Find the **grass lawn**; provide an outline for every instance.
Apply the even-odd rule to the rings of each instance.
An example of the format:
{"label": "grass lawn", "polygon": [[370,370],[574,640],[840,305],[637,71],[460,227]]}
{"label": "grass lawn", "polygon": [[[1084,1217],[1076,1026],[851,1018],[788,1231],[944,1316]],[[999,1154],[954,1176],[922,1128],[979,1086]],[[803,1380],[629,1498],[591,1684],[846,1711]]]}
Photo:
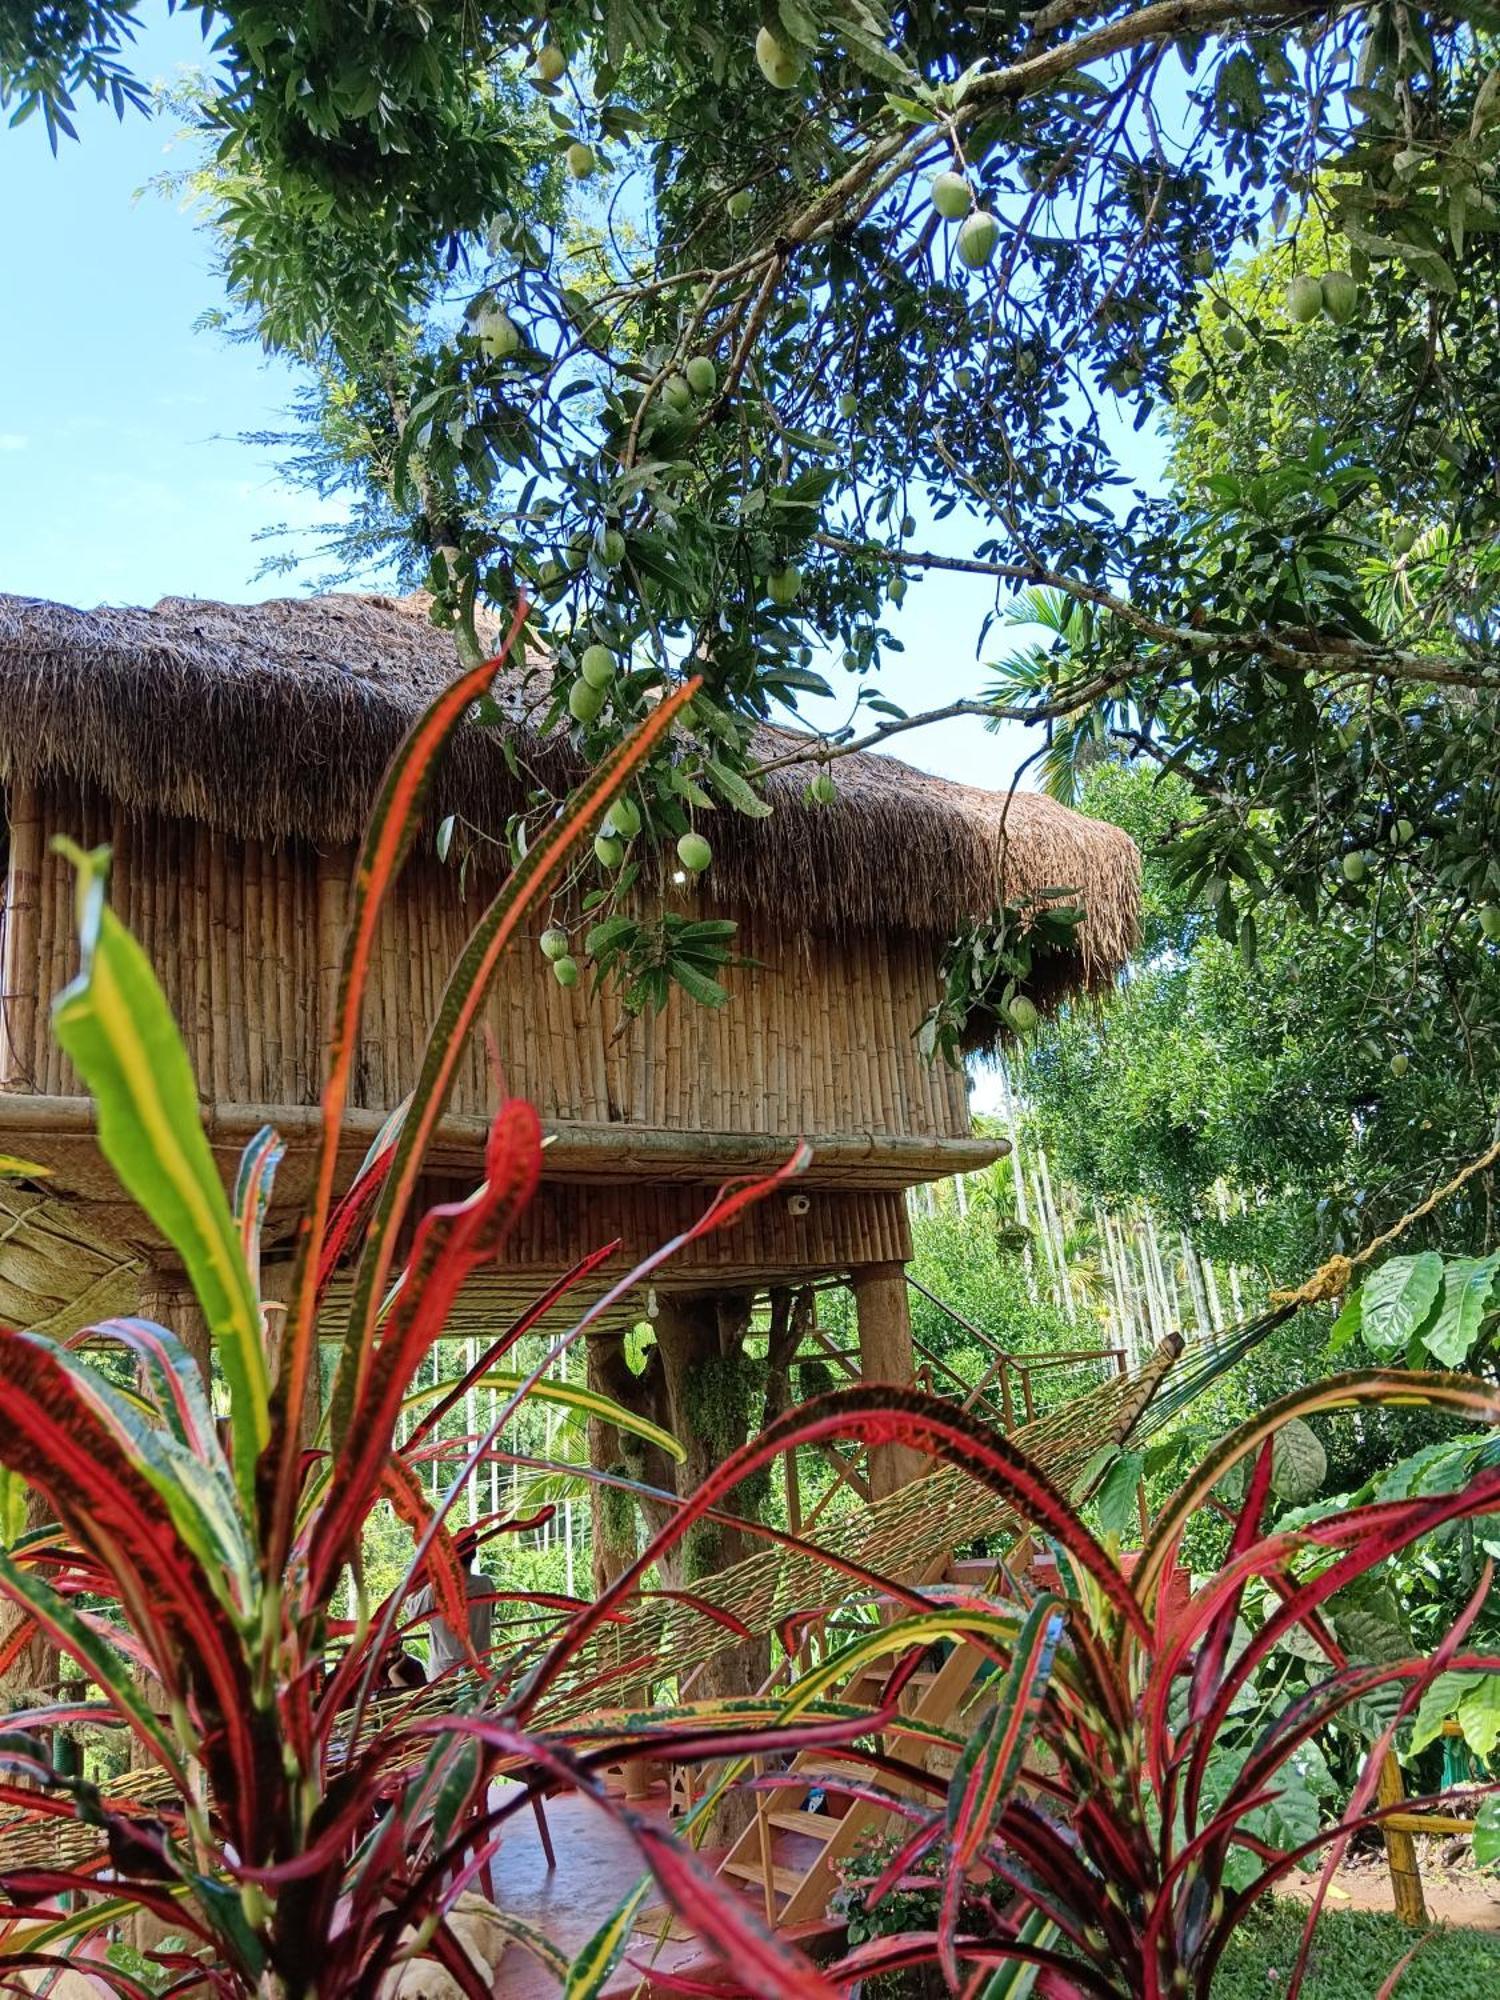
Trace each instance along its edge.
{"label": "grass lawn", "polygon": [[[1374,2000],[1384,1981],[1414,1941],[1414,1934],[1391,1915],[1331,1910],[1320,1922],[1303,1991],[1304,2000]],[[1396,1985],[1394,2000],[1500,2000],[1500,1934],[1437,1928]],[[1273,1903],[1243,1926],[1221,1966],[1213,1988],[1215,2000],[1270,2000],[1286,1990],[1302,1933],[1306,1912],[1295,1904]]]}

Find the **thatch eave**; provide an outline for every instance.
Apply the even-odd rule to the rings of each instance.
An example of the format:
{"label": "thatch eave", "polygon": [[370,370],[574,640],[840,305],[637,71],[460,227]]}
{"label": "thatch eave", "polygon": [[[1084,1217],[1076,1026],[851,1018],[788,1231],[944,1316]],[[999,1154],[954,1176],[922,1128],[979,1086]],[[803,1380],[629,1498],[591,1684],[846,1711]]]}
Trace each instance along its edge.
{"label": "thatch eave", "polygon": [[[452,643],[408,601],[345,594],[244,605],[168,598],[152,609],[79,610],[34,598],[0,597],[0,773],[7,781],[67,779],[101,788],[130,809],[196,819],[242,837],[345,845],[358,835],[381,774],[413,717],[455,670]],[[771,772],[765,790],[776,811],[761,821],[724,811],[714,821],[714,900],[819,932],[906,931],[945,937],[1006,901],[1049,885],[1077,892],[1088,909],[1077,953],[1038,984],[1044,1002],[1078,987],[1098,991],[1111,981],[1136,942],[1140,859],[1128,836],[1030,792],[1008,796],[949,783],[887,756],[859,755],[838,761],[839,800],[823,808],[806,802],[806,766]],[[462,729],[437,783],[435,817],[452,811],[497,834],[538,782],[564,787],[581,767],[568,738],[538,733],[545,673],[535,666],[508,674],[497,691],[506,727]],[[794,739],[766,731],[768,758]]]}

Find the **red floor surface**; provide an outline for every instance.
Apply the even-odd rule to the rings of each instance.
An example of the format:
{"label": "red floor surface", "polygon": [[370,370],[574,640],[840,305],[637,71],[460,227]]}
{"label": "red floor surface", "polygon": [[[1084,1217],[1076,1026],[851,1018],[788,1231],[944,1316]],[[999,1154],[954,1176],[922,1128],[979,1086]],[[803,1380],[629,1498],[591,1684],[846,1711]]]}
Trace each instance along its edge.
{"label": "red floor surface", "polygon": [[[590,1940],[645,1872],[638,1851],[627,1833],[599,1808],[573,1794],[548,1800],[546,1813],[558,1867],[549,1872],[535,1826],[528,1815],[520,1816],[500,1851],[497,1870],[499,1899],[505,1911],[540,1930],[570,1958]],[[637,1931],[627,1951],[627,1959],[678,1973],[691,1966],[694,1974],[712,1976],[714,1963],[696,1939],[677,1937],[658,1947],[653,1936],[662,1924],[659,1904],[647,1931]],[[549,1974],[520,1948],[512,1946],[502,1963],[497,1991],[506,2000],[551,2000],[558,1990]],[[624,1964],[608,1989],[609,2000],[643,1990],[642,1974]],[[633,1808],[661,1820],[667,1816],[666,1790],[658,1787],[648,1802]]]}

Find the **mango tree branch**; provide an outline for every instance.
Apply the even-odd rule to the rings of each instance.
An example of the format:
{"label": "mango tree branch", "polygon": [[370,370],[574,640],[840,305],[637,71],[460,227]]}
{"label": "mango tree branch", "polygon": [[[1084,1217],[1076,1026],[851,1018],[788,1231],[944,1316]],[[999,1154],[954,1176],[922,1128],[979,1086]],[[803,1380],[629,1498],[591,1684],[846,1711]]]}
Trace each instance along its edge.
{"label": "mango tree branch", "polygon": [[[815,544],[843,554],[905,570],[935,570],[987,576],[1021,585],[1053,588],[1114,618],[1167,653],[1183,656],[1222,654],[1271,658],[1281,664],[1309,671],[1322,670],[1357,678],[1452,685],[1478,690],[1500,691],[1500,659],[1485,655],[1433,655],[1313,630],[1281,627],[1232,632],[1175,623],[1152,616],[1116,593],[1054,569],[1040,560],[1007,563],[859,543],[821,532],[811,537]],[[1068,713],[1092,697],[1084,695],[1061,708],[1049,702],[1026,712],[1034,720]],[[1142,670],[1139,661],[1109,678],[1111,685]]]}

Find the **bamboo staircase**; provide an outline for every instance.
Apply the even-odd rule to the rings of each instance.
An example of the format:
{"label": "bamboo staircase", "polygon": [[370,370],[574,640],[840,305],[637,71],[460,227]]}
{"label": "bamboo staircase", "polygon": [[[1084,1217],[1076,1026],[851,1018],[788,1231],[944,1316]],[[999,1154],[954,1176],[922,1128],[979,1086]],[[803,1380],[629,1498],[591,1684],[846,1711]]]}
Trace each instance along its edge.
{"label": "bamboo staircase", "polygon": [[[773,1928],[795,1928],[824,1921],[842,1864],[892,1816],[885,1807],[863,1799],[842,1799],[832,1786],[863,1767],[826,1750],[798,1754],[783,1775],[794,1781],[756,1792],[756,1812],[719,1863],[719,1873],[748,1891],[758,1891],[767,1923]],[[991,1353],[990,1365],[975,1388],[963,1383],[936,1356],[916,1342],[924,1384],[939,1394],[963,1390],[962,1402],[1008,1433],[1016,1426],[1019,1399],[1028,1423],[1036,1423],[1031,1370],[1066,1364],[1102,1364],[1107,1375],[1127,1378],[1125,1350],[1113,1347],[1034,1357],[1019,1362],[935,1295],[918,1287]],[[971,1642],[959,1641],[934,1671],[914,1671],[903,1687],[903,1715],[913,1723],[967,1734],[976,1719],[987,1655]],[[1001,1571],[1018,1580],[1032,1561],[1036,1544],[1023,1533],[1002,1558],[961,1560],[952,1547],[905,1576],[919,1588],[952,1581],[983,1589],[1001,1581]],[[1123,1443],[1181,1343],[1177,1337],[1163,1344],[1138,1383],[1115,1410],[1101,1441]],[[898,1664],[889,1658],[857,1672],[837,1694],[844,1701],[869,1702]],[[857,1372],[816,1324],[809,1330],[819,1349],[856,1377]],[[912,1757],[911,1740],[903,1733],[886,1737],[886,1747]],[[936,1769],[942,1753],[934,1748],[923,1754],[927,1769]],[[801,1526],[810,1529],[831,1493]],[[795,1493],[795,1467],[788,1467],[788,1492]]]}
{"label": "bamboo staircase", "polygon": [[[778,1928],[814,1923],[824,1918],[843,1863],[889,1817],[882,1806],[862,1800],[841,1801],[833,1785],[862,1767],[828,1750],[801,1752],[786,1773],[798,1781],[757,1793],[756,1813],[720,1862],[720,1874],[760,1889],[767,1923]],[[913,1672],[903,1688],[903,1713],[914,1723],[947,1729],[972,1706],[987,1655],[972,1643],[958,1642],[937,1668]],[[961,1582],[983,1588],[996,1577],[995,1560],[937,1564],[921,1583]],[[889,1658],[858,1670],[844,1685],[837,1698],[846,1701],[871,1701],[897,1664]],[[902,1748],[899,1737],[888,1736],[886,1748]],[[809,1801],[823,1799],[827,1809],[813,1809]]]}

